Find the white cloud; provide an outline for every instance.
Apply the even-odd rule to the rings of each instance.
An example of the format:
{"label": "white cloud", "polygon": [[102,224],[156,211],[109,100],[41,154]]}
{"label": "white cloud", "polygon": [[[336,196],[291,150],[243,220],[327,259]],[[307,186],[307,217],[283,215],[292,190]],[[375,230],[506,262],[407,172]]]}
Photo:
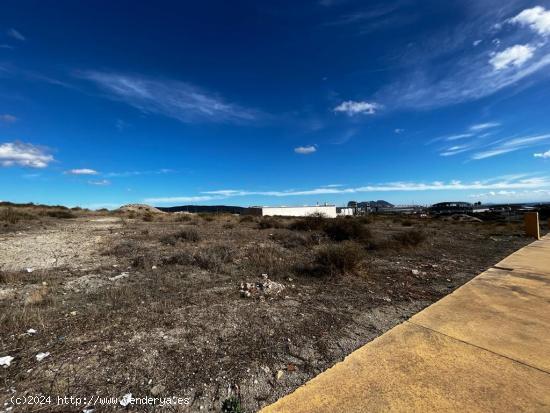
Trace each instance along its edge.
{"label": "white cloud", "polygon": [[496,127],[500,126],[500,123],[494,122],[489,122],[485,123],[477,124],[471,126],[470,129],[470,130],[475,131],[481,131],[487,129]]}
{"label": "white cloud", "polygon": [[520,67],[522,66],[529,60],[534,56],[535,48],[529,45],[514,45],[492,56],[489,62],[493,67],[495,71],[503,70],[511,66]]}
{"label": "white cloud", "polygon": [[396,128],[395,130],[394,128],[394,133],[399,134],[403,133],[405,130],[400,128]]}
{"label": "white cloud", "polygon": [[47,167],[50,162],[54,161],[53,156],[49,154],[42,148],[27,143],[17,142],[10,142],[6,143],[0,144],[0,165],[5,167],[14,166],[19,166],[37,168],[42,168]]}
{"label": "white cloud", "polygon": [[550,157],[550,150],[547,151],[542,153],[534,153],[534,157],[538,158],[549,159]]}
{"label": "white cloud", "polygon": [[452,141],[466,138],[474,136],[474,134],[470,133],[463,133],[461,134],[457,134],[448,136],[443,138],[444,140],[448,141]]}
{"label": "white cloud", "polygon": [[550,139],[550,134],[544,134],[542,135],[528,136],[516,138],[500,140],[492,143],[490,148],[472,155],[472,159],[476,160],[485,159],[491,157],[516,151],[537,145]]}
{"label": "white cloud", "polygon": [[0,121],[7,123],[13,123],[17,121],[17,118],[14,116],[10,114],[1,114],[0,117]]}
{"label": "white cloud", "polygon": [[26,39],[20,32],[15,29],[12,28],[7,31],[7,35],[13,38],[14,39],[21,41],[25,41]]}
{"label": "white cloud", "polygon": [[349,116],[353,116],[357,114],[374,114],[381,107],[376,103],[372,103],[364,101],[353,101],[345,101],[340,104],[334,108],[334,112],[341,112],[345,113]]}
{"label": "white cloud", "polygon": [[550,11],[546,10],[545,7],[537,6],[529,9],[525,9],[516,16],[510,19],[509,22],[518,24],[529,27],[533,30],[544,36],[550,35]]}
{"label": "white cloud", "polygon": [[473,182],[465,183],[459,180],[453,180],[446,183],[441,181],[435,181],[430,183],[416,182],[393,182],[349,188],[335,188],[323,187],[306,190],[264,191],[236,190],[222,190],[206,191],[202,194],[226,197],[256,196],[280,197],[318,195],[347,194],[378,192],[443,191],[454,190],[490,190],[529,189],[550,187],[550,177],[529,177],[524,174],[503,176]]}
{"label": "white cloud", "polygon": [[147,175],[158,175],[172,173],[177,172],[174,170],[166,168],[161,168],[163,169],[155,170],[132,171],[112,172],[103,174],[108,177],[123,178],[136,176]]}
{"label": "white cloud", "polygon": [[306,155],[311,154],[317,151],[317,149],[315,145],[311,145],[307,146],[302,146],[294,148],[294,152],[298,154]]}
{"label": "white cloud", "polygon": [[482,43],[482,40],[478,40],[480,39],[476,40],[473,42],[473,46],[476,47],[481,43]]}
{"label": "white cloud", "polygon": [[95,83],[107,92],[112,99],[124,102],[146,113],[156,113],[176,119],[183,122],[209,121],[214,122],[245,122],[254,120],[260,115],[257,111],[241,107],[235,104],[225,102],[222,98],[206,92],[199,88],[190,84],[173,80],[160,80],[143,77],[92,71],[81,73],[80,76]]}
{"label": "white cloud", "polygon": [[72,169],[65,172],[66,174],[79,175],[97,175],[98,173],[96,170],[85,168],[81,169]]}
{"label": "white cloud", "polygon": [[106,186],[111,184],[111,182],[110,181],[106,179],[101,179],[103,180],[92,180],[88,181],[89,184],[99,186]]}

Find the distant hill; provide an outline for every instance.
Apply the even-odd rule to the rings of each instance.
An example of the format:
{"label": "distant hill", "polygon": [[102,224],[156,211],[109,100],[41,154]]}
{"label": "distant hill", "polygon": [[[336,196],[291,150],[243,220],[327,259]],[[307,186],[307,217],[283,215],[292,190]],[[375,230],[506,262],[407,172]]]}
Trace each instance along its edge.
{"label": "distant hill", "polygon": [[[357,207],[362,208],[367,207],[367,206],[371,208],[390,208],[394,207],[394,205],[384,200],[379,200],[375,201],[367,201],[357,202]],[[350,204],[354,201],[351,201],[348,205],[348,206],[352,206]]]}
{"label": "distant hill", "polygon": [[205,212],[216,213],[221,213],[242,214],[247,208],[237,206],[217,205],[213,206],[191,205],[182,205],[184,206],[164,207],[156,207],[160,210],[166,212],[185,212],[198,213]]}

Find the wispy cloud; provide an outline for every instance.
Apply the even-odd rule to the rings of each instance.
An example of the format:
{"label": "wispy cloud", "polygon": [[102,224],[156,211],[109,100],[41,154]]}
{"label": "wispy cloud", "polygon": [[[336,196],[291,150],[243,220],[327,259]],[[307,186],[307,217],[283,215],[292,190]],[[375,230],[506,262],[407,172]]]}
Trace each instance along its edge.
{"label": "wispy cloud", "polygon": [[19,31],[13,28],[11,28],[7,30],[7,35],[10,37],[19,41],[25,41],[26,39]]}
{"label": "wispy cloud", "polygon": [[87,182],[91,185],[100,186],[106,186],[111,184],[112,183],[108,180],[106,179],[102,179],[100,180],[91,180]]}
{"label": "wispy cloud", "polygon": [[0,114],[0,121],[6,123],[13,123],[17,121],[17,117],[13,115],[9,114]]}
{"label": "wispy cloud", "polygon": [[535,158],[537,158],[550,159],[550,150],[547,150],[549,151],[539,153],[535,153],[533,154]]}
{"label": "wispy cloud", "polygon": [[[535,74],[541,78],[548,75],[547,69],[550,64],[550,43],[540,39],[538,35],[518,25],[512,26],[503,24],[506,20],[506,13],[517,8],[518,2],[504,4],[486,1],[488,2],[464,2],[465,13],[471,13],[471,21],[454,29],[448,28],[438,34],[432,34],[429,39],[412,44],[410,50],[401,58],[403,66],[407,68],[405,72],[401,72],[396,80],[380,89],[372,97],[390,110],[397,108],[422,109],[429,109],[477,100],[514,86],[520,87],[527,84],[524,80],[528,78],[536,81]],[[465,52],[465,47],[472,44],[473,39],[479,39],[480,32],[492,37]],[[544,15],[537,17],[537,27],[541,28]]]}
{"label": "wispy cloud", "polygon": [[155,204],[160,204],[181,203],[188,203],[205,202],[215,200],[223,199],[225,197],[219,196],[213,196],[206,195],[202,196],[186,196],[166,197],[148,198],[144,199],[144,203]]}
{"label": "wispy cloud", "polygon": [[550,134],[529,136],[506,139],[496,141],[491,144],[489,149],[478,152],[472,155],[471,159],[477,160],[484,159],[500,155],[535,146],[547,141],[550,140]]}
{"label": "wispy cloud", "polygon": [[66,171],[65,170],[65,174],[78,175],[97,175],[98,173],[97,171],[93,169],[83,168],[81,169],[73,169]]}
{"label": "wispy cloud", "polygon": [[488,122],[486,123],[482,123],[473,125],[468,128],[472,131],[477,131],[475,132],[481,131],[487,129],[494,128],[500,126],[500,123],[494,122]]}
{"label": "wispy cloud", "polygon": [[174,80],[161,80],[138,76],[94,71],[80,73],[80,77],[93,82],[105,91],[110,99],[124,102],[146,113],[160,114],[184,122],[206,121],[211,122],[251,122],[259,117],[258,111],[242,107],[236,104],[229,103],[217,95],[207,92],[191,84]]}
{"label": "wispy cloud", "polygon": [[381,108],[379,104],[371,102],[361,101],[345,101],[340,104],[334,108],[334,112],[341,112],[346,114],[349,116],[353,116],[359,114],[366,114],[373,115],[377,110]]}
{"label": "wispy cloud", "polygon": [[130,177],[145,175],[156,175],[167,174],[176,172],[175,170],[166,168],[155,170],[143,170],[141,171],[137,170],[129,171],[113,172],[105,173],[104,176],[115,178],[119,178]]}
{"label": "wispy cloud", "polygon": [[282,197],[352,194],[384,192],[408,192],[433,191],[493,190],[534,189],[550,188],[550,177],[538,176],[529,176],[525,174],[517,174],[470,182],[464,182],[459,180],[426,182],[393,182],[353,187],[331,187],[327,186],[303,190],[279,190],[261,191],[228,189],[205,191],[197,196],[180,196],[156,198],[147,198],[143,202],[154,203],[202,202],[228,198],[252,196],[260,196],[281,198]]}
{"label": "wispy cloud", "polygon": [[317,147],[314,145],[311,145],[307,146],[301,146],[294,148],[294,152],[298,154],[306,155],[311,154],[317,151]]}
{"label": "wispy cloud", "polygon": [[48,164],[54,161],[53,155],[48,154],[46,149],[28,143],[18,142],[19,141],[0,144],[0,165],[4,167],[17,166],[36,168],[44,168],[48,166]]}

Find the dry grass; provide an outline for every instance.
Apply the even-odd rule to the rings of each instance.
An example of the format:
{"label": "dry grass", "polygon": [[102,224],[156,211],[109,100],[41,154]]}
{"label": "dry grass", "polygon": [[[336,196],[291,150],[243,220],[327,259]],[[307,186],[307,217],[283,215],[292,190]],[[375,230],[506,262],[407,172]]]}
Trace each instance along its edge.
{"label": "dry grass", "polygon": [[351,241],[346,241],[336,244],[328,244],[321,247],[317,250],[315,257],[315,262],[322,273],[333,275],[339,275],[352,272],[357,268],[364,257],[364,251],[362,247],[356,243]]}

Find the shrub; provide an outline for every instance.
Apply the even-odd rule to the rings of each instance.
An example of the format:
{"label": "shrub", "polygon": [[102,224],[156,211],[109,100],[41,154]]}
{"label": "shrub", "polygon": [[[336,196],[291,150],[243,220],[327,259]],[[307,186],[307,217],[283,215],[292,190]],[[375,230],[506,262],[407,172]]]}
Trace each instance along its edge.
{"label": "shrub", "polygon": [[342,274],[353,271],[360,263],[364,256],[363,249],[356,243],[350,241],[346,241],[336,244],[330,244],[323,246],[316,251],[315,262],[320,270],[324,273],[332,275],[337,274]]}
{"label": "shrub", "polygon": [[419,230],[413,230],[404,231],[393,235],[393,240],[402,246],[407,247],[413,247],[417,246],[423,242],[426,238],[425,233]]}
{"label": "shrub", "polygon": [[262,217],[258,224],[258,228],[260,229],[277,228],[284,228],[284,226],[277,218],[273,217]]}
{"label": "shrub", "polygon": [[302,246],[306,246],[312,244],[314,241],[311,234],[302,234],[287,230],[280,230],[272,233],[272,239],[280,244],[286,248],[290,249]]}
{"label": "shrub", "polygon": [[150,222],[154,221],[154,216],[151,212],[147,212],[142,216],[142,220],[146,222]]}
{"label": "shrub", "polygon": [[293,230],[310,231],[316,230],[320,230],[324,227],[326,220],[325,216],[321,214],[313,214],[297,220],[288,227]]}
{"label": "shrub", "polygon": [[208,222],[213,221],[215,218],[213,213],[211,213],[203,212],[198,214],[201,218]]}
{"label": "shrub", "polygon": [[188,222],[192,220],[192,217],[188,214],[178,214],[175,219],[176,222]]}
{"label": "shrub", "polygon": [[410,227],[413,226],[413,222],[411,220],[407,219],[406,219],[401,222],[402,226]]}
{"label": "shrub", "polygon": [[4,208],[0,211],[0,220],[9,224],[15,224],[21,220],[28,220],[37,218],[35,216],[26,212],[16,210],[10,207]]}
{"label": "shrub", "polygon": [[255,221],[255,217],[251,215],[242,215],[239,220],[239,222],[243,223],[248,222],[253,222]]}
{"label": "shrub", "polygon": [[222,244],[217,244],[205,249],[201,250],[194,254],[193,259],[194,264],[198,266],[203,269],[210,270],[219,270],[224,266],[222,265],[232,261],[232,253],[231,248],[227,246]]}
{"label": "shrub", "polygon": [[75,218],[75,215],[71,212],[68,210],[62,209],[60,210],[52,210],[46,211],[46,215],[50,217],[64,219],[68,219]]}
{"label": "shrub", "polygon": [[233,396],[229,398],[224,400],[222,406],[222,410],[221,408],[222,413],[244,413],[244,411],[241,405],[239,398]]}
{"label": "shrub", "polygon": [[197,242],[200,240],[200,236],[198,232],[195,228],[189,227],[190,228],[185,228],[175,233],[170,234],[166,235],[161,238],[161,242],[171,245],[175,245],[178,241],[182,241]]}
{"label": "shrub", "polygon": [[364,226],[361,222],[353,219],[346,219],[338,218],[327,223],[324,230],[331,240],[337,241],[354,240],[365,241],[371,238],[371,233],[369,229]]}

